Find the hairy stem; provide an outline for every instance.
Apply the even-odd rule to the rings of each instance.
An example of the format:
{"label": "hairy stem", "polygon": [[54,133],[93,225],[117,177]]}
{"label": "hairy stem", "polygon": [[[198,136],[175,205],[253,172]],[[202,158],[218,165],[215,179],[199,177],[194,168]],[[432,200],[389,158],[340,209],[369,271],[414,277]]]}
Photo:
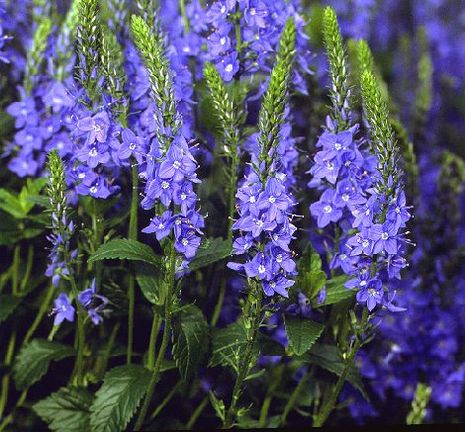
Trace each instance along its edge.
{"label": "hairy stem", "polygon": [[175,282],[176,258],[176,251],[173,244],[171,244],[170,258],[166,282],[166,292],[164,308],[165,312],[165,321],[161,345],[154,367],[142,408],[137,419],[134,430],[141,430],[145,418],[157,383],[160,377],[160,373],[163,360],[165,356],[168,345],[172,318],[171,314],[172,300]]}
{"label": "hairy stem", "polygon": [[50,286],[42,302],[39,310],[34,321],[31,326],[28,330],[23,340],[22,345],[25,345],[30,340],[40,323],[43,317],[47,311],[49,307],[54,294],[55,288],[51,283]]}
{"label": "hairy stem", "polygon": [[320,412],[315,416],[313,424],[314,427],[322,427],[331,413],[334,409],[338,398],[343,386],[350,371],[353,366],[355,358],[362,344],[362,334],[366,327],[368,319],[368,311],[364,307],[363,311],[361,329],[356,335],[356,340],[345,363],[344,368],[336,383],[328,400],[323,405]]}
{"label": "hairy stem", "polygon": [[[137,214],[138,208],[138,171],[136,163],[133,161],[131,169],[132,183],[132,192],[130,213],[129,228],[128,236],[130,240],[137,240],[138,228]],[[126,363],[130,364],[132,360],[133,346],[134,322],[135,296],[135,276],[131,273],[129,277],[128,294],[129,303],[128,310],[128,340],[126,358]]]}
{"label": "hairy stem", "polygon": [[149,343],[147,363],[147,368],[151,370],[154,368],[155,362],[155,350],[157,338],[159,333],[162,321],[161,317],[157,314],[154,313],[151,330]]}
{"label": "hairy stem", "polygon": [[208,405],[209,399],[208,395],[203,398],[201,402],[196,408],[190,418],[185,428],[189,430],[192,429],[198,418],[206,407]]}
{"label": "hairy stem", "polygon": [[244,380],[246,379],[250,370],[253,357],[253,350],[259,330],[261,320],[262,302],[262,292],[261,287],[256,284],[253,285],[255,300],[255,307],[245,308],[244,313],[244,319],[251,324],[250,328],[252,332],[248,339],[244,354],[240,364],[232,394],[231,404],[225,416],[224,427],[228,428],[232,427],[236,418],[237,410],[237,404],[242,392]]}
{"label": "hairy stem", "polygon": [[[4,411],[6,407],[8,396],[8,392],[10,380],[10,374],[6,374],[2,379],[2,385],[0,397],[0,418],[2,418]],[[3,362],[6,366],[11,365],[13,358],[16,341],[16,332],[17,331],[13,330],[12,334],[11,334],[5,358]]]}

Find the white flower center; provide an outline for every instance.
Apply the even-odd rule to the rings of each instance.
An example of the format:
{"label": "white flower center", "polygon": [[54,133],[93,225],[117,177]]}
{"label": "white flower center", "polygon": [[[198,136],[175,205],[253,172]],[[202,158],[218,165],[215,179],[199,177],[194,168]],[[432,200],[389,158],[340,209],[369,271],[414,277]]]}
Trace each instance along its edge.
{"label": "white flower center", "polygon": [[254,16],[256,14],[256,10],[255,8],[251,8],[249,12],[251,16]]}
{"label": "white flower center", "polygon": [[342,195],[342,199],[345,203],[346,202],[349,200],[349,195],[345,193],[345,194]]}
{"label": "white flower center", "polygon": [[184,193],[181,193],[181,200],[185,200],[187,197],[188,196]]}
{"label": "white flower center", "polygon": [[220,10],[221,13],[225,13],[226,11],[226,7],[227,6],[223,5]]}
{"label": "white flower center", "polygon": [[89,156],[93,157],[97,156],[98,153],[95,147],[93,147],[89,152]]}
{"label": "white flower center", "polygon": [[251,203],[255,203],[256,201],[256,200],[255,196],[250,196],[249,201]]}
{"label": "white flower center", "polygon": [[129,146],[130,151],[131,150],[135,150],[136,148],[136,144],[132,142],[131,142]]}
{"label": "white flower center", "polygon": [[282,254],[278,254],[276,257],[276,261],[279,263],[281,263],[283,260]]}
{"label": "white flower center", "polygon": [[161,229],[159,230],[164,229],[164,227],[165,227],[163,223],[161,223],[158,225],[158,229]]}
{"label": "white flower center", "polygon": [[225,45],[226,41],[226,37],[221,37],[220,39],[220,43],[221,45]]}
{"label": "white flower center", "polygon": [[233,66],[232,64],[228,64],[225,68],[225,71],[229,73],[230,72],[233,70]]}
{"label": "white flower center", "polygon": [[265,273],[266,269],[264,265],[263,267],[262,263],[260,266],[259,264],[258,270],[259,274],[261,274]]}
{"label": "white flower center", "polygon": [[332,207],[330,205],[326,205],[323,209],[324,213],[326,213],[327,214],[332,212]]}
{"label": "white flower center", "polygon": [[165,181],[164,180],[161,184],[162,189],[167,189],[169,187],[169,183]]}
{"label": "white flower center", "polygon": [[182,241],[183,246],[187,246],[188,244],[188,240],[185,238],[183,238]]}
{"label": "white flower center", "polygon": [[95,194],[97,191],[97,187],[95,186],[93,186],[90,188],[90,192],[93,194]]}
{"label": "white flower center", "polygon": [[381,235],[381,239],[383,240],[387,240],[389,236],[387,232],[383,232]]}
{"label": "white flower center", "polygon": [[270,196],[269,201],[271,203],[275,203],[276,199],[274,196]]}
{"label": "white flower center", "polygon": [[340,143],[336,142],[334,146],[337,151],[339,151],[342,147],[342,145]]}
{"label": "white flower center", "polygon": [[361,288],[362,287],[366,286],[367,282],[364,280],[363,279],[360,283]]}
{"label": "white flower center", "polygon": [[178,161],[174,161],[172,165],[175,169],[179,169],[181,167],[181,163]]}
{"label": "white flower center", "polygon": [[362,241],[362,245],[363,247],[367,247],[369,245],[369,241],[365,239],[365,240]]}

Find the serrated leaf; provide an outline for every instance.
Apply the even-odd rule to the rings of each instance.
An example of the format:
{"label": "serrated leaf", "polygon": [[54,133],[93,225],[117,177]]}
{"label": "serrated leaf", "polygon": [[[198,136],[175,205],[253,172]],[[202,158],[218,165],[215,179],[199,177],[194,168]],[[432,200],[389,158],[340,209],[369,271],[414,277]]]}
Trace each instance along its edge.
{"label": "serrated leaf", "polygon": [[50,362],[60,360],[75,355],[74,348],[56,342],[40,339],[35,339],[22,348],[16,358],[13,370],[13,377],[18,390],[23,390],[29,387],[33,384],[38,381],[47,373]]}
{"label": "serrated leaf", "polygon": [[136,240],[124,239],[113,239],[104,244],[88,258],[88,262],[92,262],[109,259],[125,259],[133,261],[140,261],[160,267],[161,262],[161,258],[154,253],[150,246]]}
{"label": "serrated leaf", "polygon": [[159,291],[162,285],[163,281],[163,275],[156,269],[152,266],[142,262],[137,262],[135,266],[136,270],[136,279],[141,290],[144,296],[149,302],[153,304],[157,304],[159,300]]}
{"label": "serrated leaf", "polygon": [[[338,376],[341,376],[345,366],[338,354],[338,350],[336,346],[324,344],[318,344],[313,346],[311,350],[303,356],[304,361],[315,364],[332,373]],[[368,396],[364,387],[362,380],[356,367],[353,365],[350,369],[346,379],[361,393],[366,400],[368,400]]]}
{"label": "serrated leaf", "polygon": [[231,255],[232,248],[230,240],[224,240],[220,238],[213,238],[215,239],[210,239],[203,243],[198,250],[196,256],[193,260],[189,265],[189,267],[192,271],[197,270],[201,268],[221,260]]}
{"label": "serrated leaf", "polygon": [[320,336],[324,329],[324,325],[311,320],[299,317],[285,316],[285,327],[289,342],[289,347],[292,351],[294,353],[299,356],[308,351]]}
{"label": "serrated leaf", "polygon": [[57,392],[53,393],[45,399],[40,401],[33,406],[33,410],[47,423],[49,428],[53,431],[68,432],[75,432],[88,431],[90,427],[90,407],[94,398],[86,389],[72,386],[60,388]]}
{"label": "serrated leaf", "polygon": [[105,374],[104,381],[100,389],[96,392],[95,399],[91,407],[90,424],[90,430],[93,432],[110,432],[121,431],[125,429],[133,416],[146,392],[151,376],[151,372],[147,369],[140,365],[125,365],[113,368]]}
{"label": "serrated leaf", "polygon": [[10,295],[5,294],[1,294],[0,297],[0,323],[6,320],[9,316],[16,308],[21,301],[21,298]]}
{"label": "serrated leaf", "polygon": [[325,301],[322,305],[327,305],[334,304],[352,297],[355,295],[355,290],[347,289],[344,285],[349,278],[344,275],[333,277],[333,278],[327,281],[326,286],[326,297]]}
{"label": "serrated leaf", "polygon": [[173,345],[172,352],[177,364],[183,379],[187,380],[195,371],[205,355],[208,349],[208,324],[202,312],[197,306],[191,304],[183,307],[173,316]]}

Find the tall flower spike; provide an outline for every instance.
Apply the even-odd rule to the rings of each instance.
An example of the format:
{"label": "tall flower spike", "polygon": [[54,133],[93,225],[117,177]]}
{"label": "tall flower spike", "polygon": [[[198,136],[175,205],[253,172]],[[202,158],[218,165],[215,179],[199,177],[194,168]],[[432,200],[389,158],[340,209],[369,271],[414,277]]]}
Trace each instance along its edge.
{"label": "tall flower spike", "polygon": [[31,91],[33,86],[33,81],[38,75],[40,66],[43,61],[43,54],[47,46],[47,41],[51,31],[52,27],[51,21],[48,17],[44,17],[38,27],[34,35],[31,48],[28,52],[24,80],[24,87],[28,95]]}
{"label": "tall flower spike", "polygon": [[104,77],[105,82],[104,86],[107,94],[110,95],[115,103],[115,110],[117,115],[119,114],[124,120],[125,114],[123,101],[124,87],[126,78],[123,67],[124,58],[121,46],[118,41],[116,36],[105,24],[101,30],[101,43],[99,55],[99,67],[101,75]]}
{"label": "tall flower spike", "polygon": [[364,110],[367,119],[370,126],[370,130],[374,147],[373,151],[378,156],[378,170],[382,178],[382,184],[380,185],[380,191],[384,191],[389,198],[392,189],[390,185],[397,185],[398,175],[397,165],[398,157],[398,151],[393,129],[391,125],[389,111],[386,102],[382,96],[376,79],[372,71],[365,70],[362,74],[361,81],[361,87]]}
{"label": "tall flower spike", "polygon": [[327,7],[324,12],[323,21],[323,35],[329,62],[331,79],[332,84],[331,89],[331,98],[333,106],[333,112],[331,115],[334,125],[337,125],[338,130],[347,130],[351,125],[351,116],[349,104],[350,94],[350,90],[348,84],[348,72],[346,55],[340,30],[335,11],[331,7]]}
{"label": "tall flower spike", "polygon": [[296,202],[287,187],[279,156],[276,150],[279,143],[279,136],[284,120],[289,79],[293,63],[295,35],[293,20],[289,20],[284,29],[275,66],[272,71],[269,85],[259,115],[257,145],[252,146],[252,167],[237,193],[239,218],[233,225],[233,229],[242,232],[233,243],[234,255],[246,255],[244,264],[229,262],[228,267],[234,270],[245,272],[248,277],[260,282],[263,290],[268,297],[277,293],[287,298],[289,287],[295,283],[286,277],[295,274],[296,268],[289,245],[296,228],[291,221],[292,209]]}
{"label": "tall flower spike", "polygon": [[[152,93],[161,116],[161,125],[162,131],[169,128],[171,135],[175,135],[180,128],[181,124],[181,120],[177,112],[176,101],[172,84],[171,74],[168,62],[165,55],[165,47],[158,31],[154,33],[142,17],[133,15],[131,19],[131,25],[134,41],[144,60],[149,76]],[[160,142],[166,150],[171,140],[163,133],[158,133]]]}
{"label": "tall flower spike", "polygon": [[290,78],[295,52],[295,25],[294,21],[291,17],[286,23],[281,38],[275,66],[272,71],[270,81],[262,102],[258,121],[259,135],[258,140],[260,155],[260,162],[265,162],[264,168],[261,172],[261,178],[266,179],[269,175],[268,171],[273,160],[273,153],[279,143],[279,132],[284,120],[287,96],[288,85]]}
{"label": "tall flower spike", "polygon": [[239,108],[227,90],[226,86],[217,69],[212,63],[206,63],[204,70],[204,76],[206,80],[208,88],[212,98],[213,104],[222,128],[223,148],[223,154],[231,161],[226,166],[226,173],[229,181],[228,190],[231,201],[229,204],[229,214],[232,218],[234,210],[234,198],[237,180],[237,170],[239,162],[239,145],[241,138],[241,131],[240,127],[245,121],[245,111]]}
{"label": "tall flower spike", "polygon": [[100,12],[98,0],[78,0],[78,17],[77,38],[77,50],[79,57],[79,67],[77,77],[87,91],[89,95],[90,100],[94,100],[94,96],[96,92],[98,79],[97,76],[97,70],[100,50],[101,38]]}
{"label": "tall flower spike", "polygon": [[52,246],[49,256],[50,262],[45,274],[52,278],[52,284],[57,287],[62,276],[68,276],[70,271],[70,264],[69,260],[76,258],[76,251],[70,251],[70,247],[69,242],[74,230],[74,226],[72,221],[68,221],[67,200],[65,193],[66,189],[65,169],[62,161],[57,151],[54,150],[49,153],[48,164],[48,169],[50,174],[47,192],[49,197],[52,214],[52,233],[47,237]]}

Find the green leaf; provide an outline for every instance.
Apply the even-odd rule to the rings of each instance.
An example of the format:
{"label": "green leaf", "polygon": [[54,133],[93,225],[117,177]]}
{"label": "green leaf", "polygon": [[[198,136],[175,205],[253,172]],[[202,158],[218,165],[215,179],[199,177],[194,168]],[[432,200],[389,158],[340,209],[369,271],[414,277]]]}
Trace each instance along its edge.
{"label": "green leaf", "polygon": [[289,347],[293,353],[299,356],[308,351],[320,336],[324,329],[324,325],[308,319],[300,318],[302,317],[285,316],[285,325],[286,331],[289,341]]}
{"label": "green leaf", "polygon": [[6,320],[9,316],[15,309],[21,301],[21,298],[10,295],[5,294],[1,294],[0,297],[0,323]]}
{"label": "green leaf", "polygon": [[136,269],[136,279],[141,290],[144,296],[150,303],[155,304],[159,304],[159,291],[162,285],[163,281],[163,275],[152,266],[142,262],[137,262],[135,267]]}
{"label": "green leaf", "polygon": [[[243,358],[243,352],[247,344],[247,331],[242,322],[238,321],[222,329],[214,329],[212,337],[212,356],[210,360],[210,366],[213,367],[219,365],[232,367],[237,372],[240,359]],[[254,348],[258,350],[258,345]]]}
{"label": "green leaf", "polygon": [[150,246],[135,240],[125,239],[113,239],[104,244],[88,258],[89,263],[101,260],[112,259],[125,259],[135,261],[142,261],[157,267],[161,267],[161,258],[154,253]]}
{"label": "green leaf", "polygon": [[208,324],[202,312],[197,306],[191,304],[183,307],[173,316],[173,346],[172,351],[180,372],[183,379],[187,380],[195,371],[205,355],[208,349]]}
{"label": "green leaf", "polygon": [[326,283],[326,274],[322,269],[322,263],[320,255],[310,247],[304,252],[304,253],[299,263],[299,269],[298,286],[309,299],[314,299],[325,285]]}
{"label": "green leaf", "polygon": [[11,215],[15,218],[20,219],[25,217],[24,211],[19,200],[17,196],[7,190],[2,188],[0,191],[0,208]]}
{"label": "green leaf", "polygon": [[219,238],[215,238],[213,239],[209,239],[202,244],[197,252],[196,256],[193,260],[189,265],[189,267],[192,271],[197,270],[201,268],[221,260],[231,255],[232,247],[230,241]]}
{"label": "green leaf", "polygon": [[[322,344],[318,344],[313,346],[311,350],[304,357],[307,362],[315,364],[332,373],[338,376],[341,376],[345,366],[338,354],[338,350],[336,346]],[[368,400],[368,396],[364,387],[362,380],[356,367],[352,366],[349,371],[346,380],[352,384],[362,394],[364,398]]]}
{"label": "green leaf", "polygon": [[146,392],[151,375],[149,370],[140,365],[125,365],[113,368],[105,374],[103,385],[96,393],[95,399],[91,407],[90,423],[92,432],[112,432],[125,430],[128,424],[135,413],[140,403]]}
{"label": "green leaf", "polygon": [[347,289],[344,285],[349,278],[344,275],[334,277],[326,282],[326,297],[325,301],[323,305],[327,305],[334,304],[339,302],[350,298],[354,296],[356,290]]}
{"label": "green leaf", "polygon": [[49,428],[53,431],[68,432],[73,432],[88,431],[90,427],[90,407],[94,398],[86,389],[72,386],[60,388],[57,392],[53,393],[45,399],[40,401],[33,406],[33,410],[47,423]]}
{"label": "green leaf", "polygon": [[48,371],[49,365],[52,360],[57,361],[76,354],[73,348],[56,342],[40,339],[35,339],[23,347],[16,358],[13,370],[13,377],[18,390],[23,390],[29,387],[33,384],[41,379]]}

